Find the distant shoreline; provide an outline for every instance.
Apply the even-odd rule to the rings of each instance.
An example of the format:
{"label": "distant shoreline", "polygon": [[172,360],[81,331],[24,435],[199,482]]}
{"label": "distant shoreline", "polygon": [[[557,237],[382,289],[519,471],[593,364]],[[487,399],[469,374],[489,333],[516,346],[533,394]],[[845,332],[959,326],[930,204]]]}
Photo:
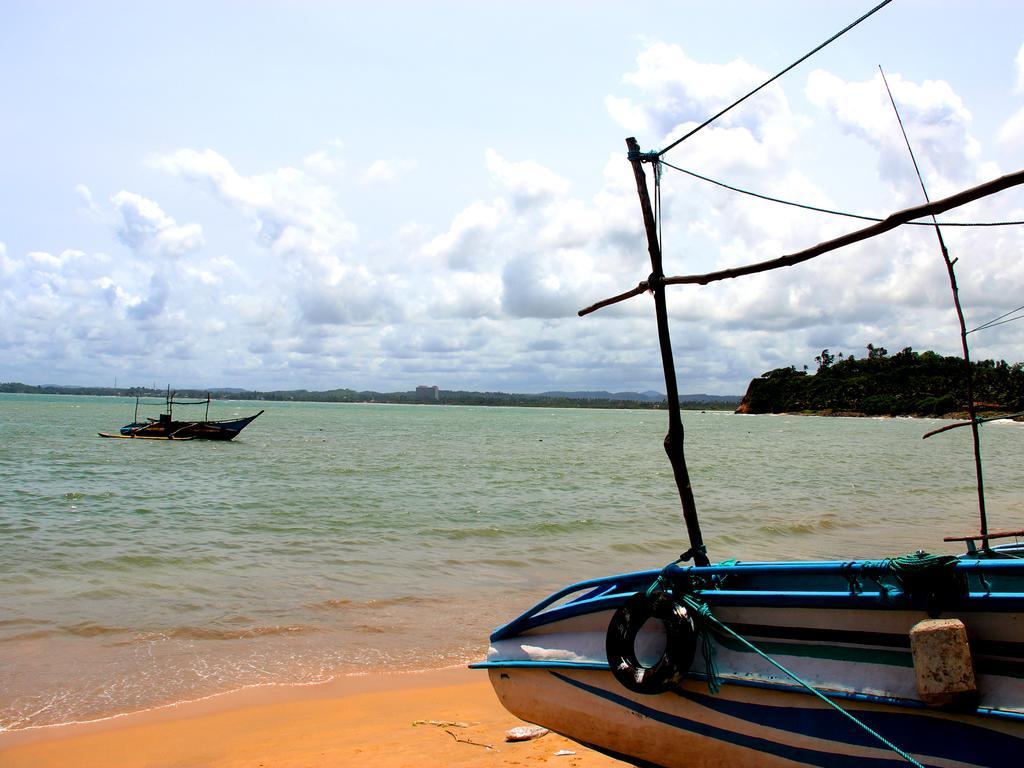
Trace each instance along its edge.
{"label": "distant shoreline", "polygon": [[[375,404],[488,406],[560,408],[633,409],[661,410],[666,408],[665,398],[657,399],[650,393],[625,393],[585,392],[538,394],[523,394],[496,392],[453,391],[429,388],[429,396],[420,391],[385,393],[344,389],[320,391],[296,390],[257,391],[233,389],[207,390],[183,389],[172,391],[177,397],[187,399],[205,399],[208,394],[213,401],[289,402]],[[148,388],[79,387],[75,386],[38,386],[15,383],[0,383],[0,394],[60,395],[79,396],[105,396],[164,400],[167,391]],[[740,396],[698,395],[685,395],[680,398],[681,407],[690,410],[734,411],[741,402]]]}

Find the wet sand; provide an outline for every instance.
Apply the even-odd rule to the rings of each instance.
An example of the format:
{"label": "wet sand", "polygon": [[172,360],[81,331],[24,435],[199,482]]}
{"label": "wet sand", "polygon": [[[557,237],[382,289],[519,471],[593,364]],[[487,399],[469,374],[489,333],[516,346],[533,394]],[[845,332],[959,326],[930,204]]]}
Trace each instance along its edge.
{"label": "wet sand", "polygon": [[327,766],[415,767],[420,768],[553,765],[568,768],[609,768],[626,765],[552,733],[528,742],[505,743],[505,731],[522,723],[501,707],[483,671],[458,668],[428,672],[384,674],[342,678],[323,685],[262,687],[95,722],[0,733],[0,764],[7,768],[171,768],[232,767],[269,768]]}

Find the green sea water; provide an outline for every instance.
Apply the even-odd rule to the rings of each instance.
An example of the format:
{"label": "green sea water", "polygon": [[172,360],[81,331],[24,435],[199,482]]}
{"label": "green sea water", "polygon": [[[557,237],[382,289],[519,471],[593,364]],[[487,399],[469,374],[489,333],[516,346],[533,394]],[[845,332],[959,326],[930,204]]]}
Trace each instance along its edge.
{"label": "green sea water", "polygon": [[[210,419],[265,412],[232,443],[104,440],[96,436],[132,420],[134,401],[114,398],[0,395],[0,730],[93,719],[259,684],[316,681],[355,672],[439,667],[484,658],[488,633],[565,583],[634,569],[662,567],[687,547],[671,471],[662,448],[667,416],[658,411],[214,402]],[[960,428],[922,442],[921,435],[942,422],[923,420],[820,418],[689,412],[684,414],[688,462],[711,559],[877,558],[914,551],[957,552],[942,536],[977,529],[970,431]],[[991,528],[1022,528],[1022,424],[998,422],[982,429]]]}

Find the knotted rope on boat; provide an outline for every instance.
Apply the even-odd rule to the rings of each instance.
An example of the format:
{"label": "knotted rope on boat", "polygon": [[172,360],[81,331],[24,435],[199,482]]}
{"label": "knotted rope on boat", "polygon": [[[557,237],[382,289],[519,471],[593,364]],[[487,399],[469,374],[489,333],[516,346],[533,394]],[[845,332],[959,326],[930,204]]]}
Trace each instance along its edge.
{"label": "knotted rope on boat", "polygon": [[864,561],[861,572],[878,583],[882,596],[887,595],[887,586],[881,581],[887,574],[912,601],[923,603],[929,616],[936,617],[943,612],[943,607],[966,593],[966,578],[955,569],[960,558],[952,555],[933,555],[920,551],[914,554],[874,561]]}

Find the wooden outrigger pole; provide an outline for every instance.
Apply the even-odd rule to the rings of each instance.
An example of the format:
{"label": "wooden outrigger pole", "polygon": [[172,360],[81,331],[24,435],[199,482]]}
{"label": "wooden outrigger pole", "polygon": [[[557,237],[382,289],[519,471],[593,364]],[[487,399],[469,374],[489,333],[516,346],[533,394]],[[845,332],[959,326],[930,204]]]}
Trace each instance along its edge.
{"label": "wooden outrigger pole", "polygon": [[635,138],[631,137],[626,140],[628,151],[628,156],[633,168],[643,216],[652,268],[652,272],[647,281],[654,298],[660,346],[666,386],[669,416],[669,429],[664,441],[664,446],[672,467],[682,504],[684,519],[689,537],[690,549],[680,557],[684,560],[693,559],[696,566],[706,566],[710,563],[703,540],[690,480],[684,454],[684,430],[681,417],[677,383],[671,344],[667,312],[661,250],[645,174],[642,165],[644,157]]}

